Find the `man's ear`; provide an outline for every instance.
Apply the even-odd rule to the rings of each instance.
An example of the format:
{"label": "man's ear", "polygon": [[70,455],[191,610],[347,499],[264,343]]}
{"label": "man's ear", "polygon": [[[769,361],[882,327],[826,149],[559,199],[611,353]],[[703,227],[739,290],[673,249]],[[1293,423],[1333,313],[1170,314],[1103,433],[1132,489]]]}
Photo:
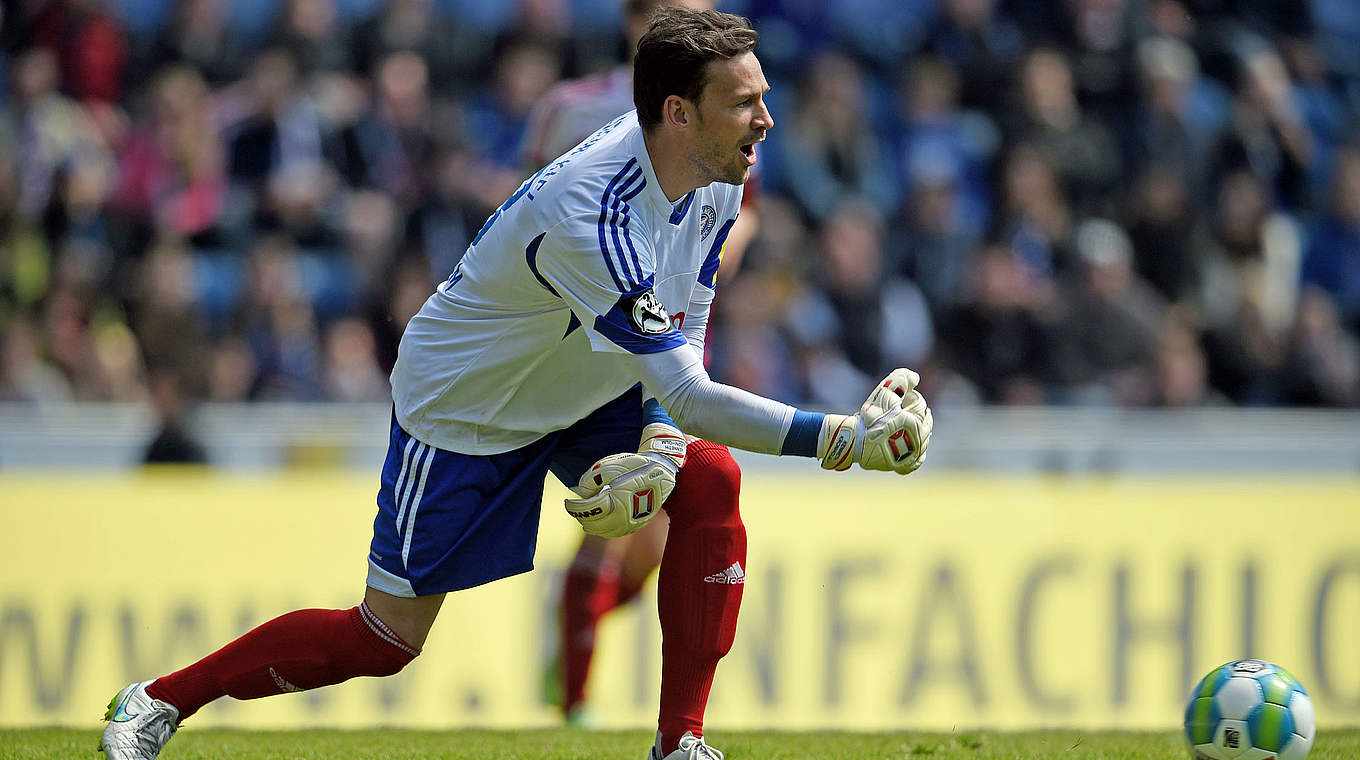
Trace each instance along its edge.
{"label": "man's ear", "polygon": [[679,129],[686,129],[696,117],[696,105],[677,95],[669,95],[664,102],[662,110],[662,120],[670,126]]}

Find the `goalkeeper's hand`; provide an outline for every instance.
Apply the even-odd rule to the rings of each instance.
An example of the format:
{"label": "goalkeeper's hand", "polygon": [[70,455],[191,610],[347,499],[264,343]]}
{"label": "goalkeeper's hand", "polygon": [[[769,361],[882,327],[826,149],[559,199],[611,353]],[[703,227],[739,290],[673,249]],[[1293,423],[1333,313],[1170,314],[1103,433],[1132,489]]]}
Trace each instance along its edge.
{"label": "goalkeeper's hand", "polygon": [[573,491],[581,498],[564,500],[566,511],[579,521],[587,534],[610,538],[628,535],[640,529],[654,517],[674,488],[676,477],[685,460],[686,439],[678,429],[663,423],[652,423],[643,428],[643,437],[638,453],[621,453],[602,458],[583,474]]}
{"label": "goalkeeper's hand", "polygon": [[893,471],[904,475],[913,472],[923,464],[933,428],[933,416],[922,395],[915,389],[920,377],[910,370],[898,368],[876,386],[858,412],[852,415],[826,415],[820,432],[817,453],[823,468],[842,471],[858,461],[865,470]]}

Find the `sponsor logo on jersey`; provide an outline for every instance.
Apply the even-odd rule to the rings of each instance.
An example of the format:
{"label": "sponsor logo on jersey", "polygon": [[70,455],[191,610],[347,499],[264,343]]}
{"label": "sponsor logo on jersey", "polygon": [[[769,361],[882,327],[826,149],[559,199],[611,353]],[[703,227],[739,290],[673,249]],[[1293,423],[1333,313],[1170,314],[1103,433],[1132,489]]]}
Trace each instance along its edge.
{"label": "sponsor logo on jersey", "polygon": [[655,335],[667,332],[670,328],[670,319],[665,309],[652,290],[647,290],[637,296],[633,303],[630,316],[635,330],[640,333],[650,335]]}
{"label": "sponsor logo on jersey", "polygon": [[702,208],[700,216],[700,223],[701,241],[707,238],[715,227],[717,215],[716,210],[713,206],[705,204]]}

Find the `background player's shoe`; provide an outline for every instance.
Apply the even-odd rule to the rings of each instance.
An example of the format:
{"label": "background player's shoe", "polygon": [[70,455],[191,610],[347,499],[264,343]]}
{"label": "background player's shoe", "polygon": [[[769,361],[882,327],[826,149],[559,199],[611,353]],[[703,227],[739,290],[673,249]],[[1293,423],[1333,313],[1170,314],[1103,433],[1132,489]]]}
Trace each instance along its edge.
{"label": "background player's shoe", "polygon": [[98,748],[111,760],[154,760],[177,729],[179,711],[167,703],[150,697],[144,688],[149,682],[130,684],[113,697],[104,718],[109,722],[102,735]]}
{"label": "background player's shoe", "polygon": [[725,754],[707,745],[703,737],[697,737],[688,731],[681,737],[677,750],[663,756],[661,748],[662,735],[657,733],[655,742],[650,752],[648,760],[723,760]]}
{"label": "background player's shoe", "polygon": [[588,708],[583,705],[579,705],[565,712],[565,724],[567,728],[586,730],[594,728],[595,724],[595,719],[593,714]]}

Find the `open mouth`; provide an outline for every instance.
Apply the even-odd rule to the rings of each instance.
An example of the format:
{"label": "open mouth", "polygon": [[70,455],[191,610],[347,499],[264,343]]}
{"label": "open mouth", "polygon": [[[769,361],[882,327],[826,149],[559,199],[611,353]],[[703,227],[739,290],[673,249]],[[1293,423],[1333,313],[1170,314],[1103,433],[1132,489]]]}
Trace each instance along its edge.
{"label": "open mouth", "polygon": [[756,164],[756,153],[753,145],[760,140],[756,140],[739,146],[739,149],[745,159],[748,166]]}

